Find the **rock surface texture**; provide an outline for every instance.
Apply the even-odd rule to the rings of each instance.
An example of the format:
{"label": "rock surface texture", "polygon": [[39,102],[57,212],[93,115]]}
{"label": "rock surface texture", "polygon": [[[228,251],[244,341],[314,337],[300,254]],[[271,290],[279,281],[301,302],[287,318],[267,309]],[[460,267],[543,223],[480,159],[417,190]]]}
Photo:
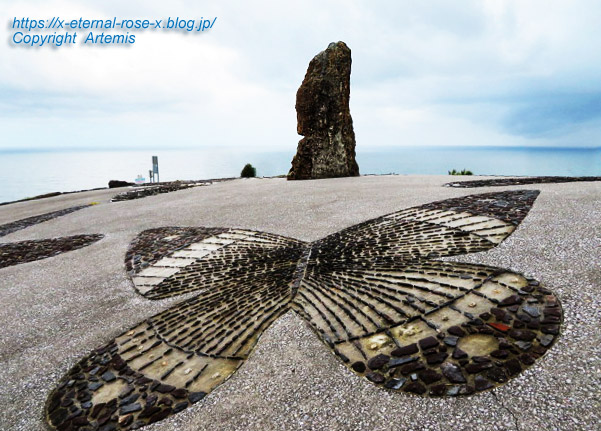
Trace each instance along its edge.
{"label": "rock surface texture", "polygon": [[349,106],[351,62],[351,52],[345,43],[340,41],[329,45],[327,49],[319,53],[311,60],[303,82],[297,92],[296,102],[297,120],[297,133],[304,136],[299,142],[296,154],[292,161],[292,166],[287,178],[291,180],[328,178],[360,175],[355,156],[355,138]]}

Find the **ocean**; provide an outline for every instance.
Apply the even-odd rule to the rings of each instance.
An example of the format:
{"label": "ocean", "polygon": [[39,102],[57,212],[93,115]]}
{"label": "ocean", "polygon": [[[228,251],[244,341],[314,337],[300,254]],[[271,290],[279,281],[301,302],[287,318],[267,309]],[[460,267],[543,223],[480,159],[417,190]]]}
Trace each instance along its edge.
{"label": "ocean", "polygon": [[[284,152],[250,152],[237,149],[178,149],[174,150],[156,150],[0,151],[0,203],[57,191],[69,191],[105,187],[111,179],[134,181],[139,174],[148,179],[148,170],[152,168],[151,156],[158,156],[160,181],[183,180],[195,180],[238,176],[245,163],[252,163],[257,169],[257,176],[273,176],[287,174],[295,150]],[[422,174],[443,175],[452,169],[469,169],[476,175],[518,175],[601,176],[601,148],[569,148],[495,147],[397,147],[364,150],[357,149],[357,159],[361,174]]]}

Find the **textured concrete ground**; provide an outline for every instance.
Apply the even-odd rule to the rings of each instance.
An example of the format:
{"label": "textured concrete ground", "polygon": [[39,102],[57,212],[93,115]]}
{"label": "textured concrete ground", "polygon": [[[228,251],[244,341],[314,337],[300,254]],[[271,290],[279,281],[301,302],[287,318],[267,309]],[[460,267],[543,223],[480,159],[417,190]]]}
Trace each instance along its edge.
{"label": "textured concrete ground", "polygon": [[483,263],[510,269],[535,278],[559,295],[566,316],[558,343],[530,369],[498,389],[466,398],[428,399],[384,391],[350,373],[321,343],[302,319],[289,312],[264,333],[254,353],[233,377],[192,408],[145,429],[152,430],[296,430],[368,429],[373,430],[598,430],[601,426],[601,203],[601,183],[575,183],[468,189],[453,189],[440,186],[456,178],[441,176],[381,176],[297,182],[274,179],[238,180],[126,202],[107,203],[119,190],[92,191],[0,207],[0,224],[93,201],[100,204],[2,237],[3,242],[100,232],[106,238],[88,247],[39,261],[0,269],[0,430],[44,430],[43,408],[47,395],[61,376],[81,357],[137,323],[183,298],[150,302],[136,294],[125,274],[123,260],[128,244],[140,230],[162,226],[239,227],[271,232],[311,241],[364,220],[407,207],[456,196],[512,189],[541,189],[541,193],[529,214],[514,234],[492,251],[459,257],[454,260]]}

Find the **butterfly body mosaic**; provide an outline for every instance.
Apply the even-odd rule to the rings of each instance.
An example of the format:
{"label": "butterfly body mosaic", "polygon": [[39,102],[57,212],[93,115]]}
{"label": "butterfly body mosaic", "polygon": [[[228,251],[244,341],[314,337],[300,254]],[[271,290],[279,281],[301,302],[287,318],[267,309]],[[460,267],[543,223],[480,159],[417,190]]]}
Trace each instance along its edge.
{"label": "butterfly body mosaic", "polygon": [[469,395],[501,385],[534,363],[556,341],[563,315],[558,299],[538,282],[511,271],[483,265],[444,261],[440,258],[490,250],[510,235],[527,215],[539,192],[523,190],[467,196],[423,205],[370,220],[311,243],[246,229],[170,227],[147,230],[139,234],[126,253],[125,266],[137,291],[148,299],[160,299],[193,292],[197,294],[137,325],[82,359],[64,376],[48,398],[46,413],[49,424],[59,430],[83,428],[135,429],[163,419],[194,404],[231,376],[251,353],[261,333],[283,314],[292,310],[305,319],[338,359],[356,374],[387,390],[435,397]]}

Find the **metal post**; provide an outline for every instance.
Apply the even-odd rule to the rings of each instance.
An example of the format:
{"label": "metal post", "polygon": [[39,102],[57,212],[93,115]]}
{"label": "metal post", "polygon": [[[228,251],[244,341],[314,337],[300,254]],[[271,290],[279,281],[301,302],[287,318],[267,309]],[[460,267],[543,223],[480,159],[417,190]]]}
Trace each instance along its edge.
{"label": "metal post", "polygon": [[155,182],[159,182],[159,178],[158,161],[158,156],[152,156],[153,170],[153,174],[157,175],[156,176],[157,181]]}

